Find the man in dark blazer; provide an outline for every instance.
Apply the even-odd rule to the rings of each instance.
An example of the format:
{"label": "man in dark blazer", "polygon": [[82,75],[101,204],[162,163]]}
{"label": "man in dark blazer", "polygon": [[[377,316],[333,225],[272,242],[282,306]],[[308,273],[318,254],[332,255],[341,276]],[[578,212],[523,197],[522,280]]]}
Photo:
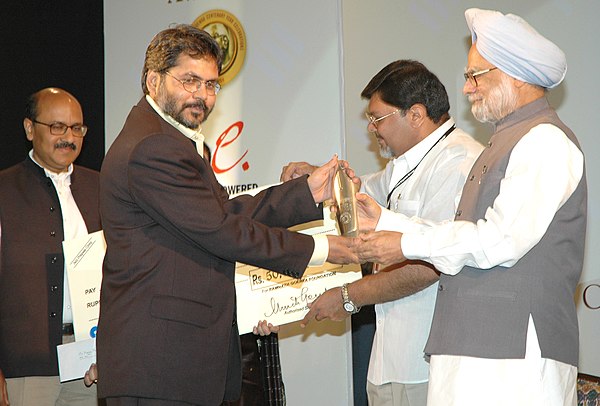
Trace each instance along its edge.
{"label": "man in dark blazer", "polygon": [[74,96],[62,89],[46,88],[35,93],[28,99],[23,126],[28,140],[32,142],[32,150],[24,161],[0,172],[0,406],[10,404],[14,406],[97,405],[96,387],[86,388],[81,379],[60,384],[56,345],[74,341],[73,320],[66,283],[62,241],[82,236],[101,229],[98,202],[99,179],[98,172],[72,164],[80,153],[87,130],[84,124],[81,106]]}
{"label": "man in dark blazer", "polygon": [[107,244],[101,296],[101,309],[97,347],[98,352],[99,396],[107,398],[107,405],[214,405],[239,397],[241,384],[240,347],[235,314],[234,268],[236,260],[299,278],[307,266],[354,257],[341,238],[326,236],[314,237],[288,232],[285,227],[321,218],[323,210],[316,205],[331,196],[331,181],[337,165],[336,157],[311,175],[266,190],[254,197],[242,196],[231,199],[217,181],[207,161],[202,158],[203,137],[199,125],[207,118],[215,103],[222,57],[220,48],[208,33],[185,24],[159,32],[147,48],[142,83],[145,95],[131,111],[121,132],[108,152],[101,171],[101,211]]}

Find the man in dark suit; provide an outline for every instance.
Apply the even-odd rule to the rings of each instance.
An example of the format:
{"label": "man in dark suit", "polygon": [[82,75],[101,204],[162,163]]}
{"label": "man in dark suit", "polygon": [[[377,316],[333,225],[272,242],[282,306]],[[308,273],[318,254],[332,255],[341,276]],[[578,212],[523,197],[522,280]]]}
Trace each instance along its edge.
{"label": "man in dark suit", "polygon": [[239,397],[241,384],[240,347],[235,314],[234,263],[238,261],[270,269],[295,277],[301,277],[307,265],[355,258],[340,237],[320,236],[316,238],[286,231],[285,227],[321,218],[323,209],[315,205],[331,196],[331,181],[337,165],[336,157],[311,175],[266,190],[253,197],[247,195],[229,199],[202,155],[203,138],[199,126],[208,116],[215,104],[222,58],[221,49],[208,33],[186,24],[159,32],[147,48],[142,83],[145,95],[132,110],[121,132],[108,152],[101,171],[101,211],[107,244],[102,287],[98,342],[99,396],[107,398],[107,405],[214,405]]}
{"label": "man in dark suit", "polygon": [[84,124],[81,106],[74,96],[62,89],[47,88],[34,93],[28,100],[23,125],[28,140],[32,142],[32,150],[24,161],[0,172],[0,406],[10,404],[14,406],[97,405],[96,387],[86,388],[81,379],[60,384],[56,345],[74,341],[73,318],[66,281],[62,241],[82,236],[101,229],[98,202],[99,179],[98,172],[72,164],[80,153],[87,130]]}

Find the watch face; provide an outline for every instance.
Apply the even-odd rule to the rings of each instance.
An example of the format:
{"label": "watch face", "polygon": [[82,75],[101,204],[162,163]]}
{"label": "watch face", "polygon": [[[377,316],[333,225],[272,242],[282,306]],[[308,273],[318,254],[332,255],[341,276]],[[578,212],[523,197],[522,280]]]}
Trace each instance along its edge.
{"label": "watch face", "polygon": [[353,312],[355,310],[355,306],[352,304],[347,302],[343,304],[344,308],[347,312]]}

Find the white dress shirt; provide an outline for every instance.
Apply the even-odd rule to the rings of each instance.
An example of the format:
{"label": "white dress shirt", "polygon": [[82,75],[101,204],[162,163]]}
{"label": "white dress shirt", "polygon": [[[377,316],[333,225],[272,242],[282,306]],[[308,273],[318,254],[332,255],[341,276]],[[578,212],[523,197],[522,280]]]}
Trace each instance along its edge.
{"label": "white dress shirt", "polygon": [[[389,162],[383,171],[362,177],[361,191],[373,197],[384,207],[387,203],[387,196],[397,183],[412,169],[417,168],[400,186],[393,191],[390,201],[392,210],[410,217],[420,216],[441,221],[453,218],[467,176],[472,165],[483,147],[460,129],[455,129],[444,139],[438,142],[443,135],[454,126],[454,121],[450,119],[426,138],[403,155]],[[409,384],[422,383],[428,380],[429,366],[423,351],[429,332],[435,304],[438,283],[412,295],[390,302],[375,305],[376,317],[376,329],[368,372],[368,381],[375,385],[381,385],[392,382]],[[381,220],[377,227],[394,230]]]}

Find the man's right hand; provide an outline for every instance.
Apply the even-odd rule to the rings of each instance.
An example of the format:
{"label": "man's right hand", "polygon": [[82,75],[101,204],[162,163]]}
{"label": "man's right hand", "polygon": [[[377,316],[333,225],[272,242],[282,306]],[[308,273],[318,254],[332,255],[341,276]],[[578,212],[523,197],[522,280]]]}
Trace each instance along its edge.
{"label": "man's right hand", "polygon": [[9,406],[10,404],[8,396],[7,384],[6,383],[5,377],[1,369],[0,370],[0,406]]}
{"label": "man's right hand", "polygon": [[356,197],[357,203],[358,223],[361,232],[374,231],[381,215],[382,208],[373,198],[366,194],[362,193],[357,193]]}

